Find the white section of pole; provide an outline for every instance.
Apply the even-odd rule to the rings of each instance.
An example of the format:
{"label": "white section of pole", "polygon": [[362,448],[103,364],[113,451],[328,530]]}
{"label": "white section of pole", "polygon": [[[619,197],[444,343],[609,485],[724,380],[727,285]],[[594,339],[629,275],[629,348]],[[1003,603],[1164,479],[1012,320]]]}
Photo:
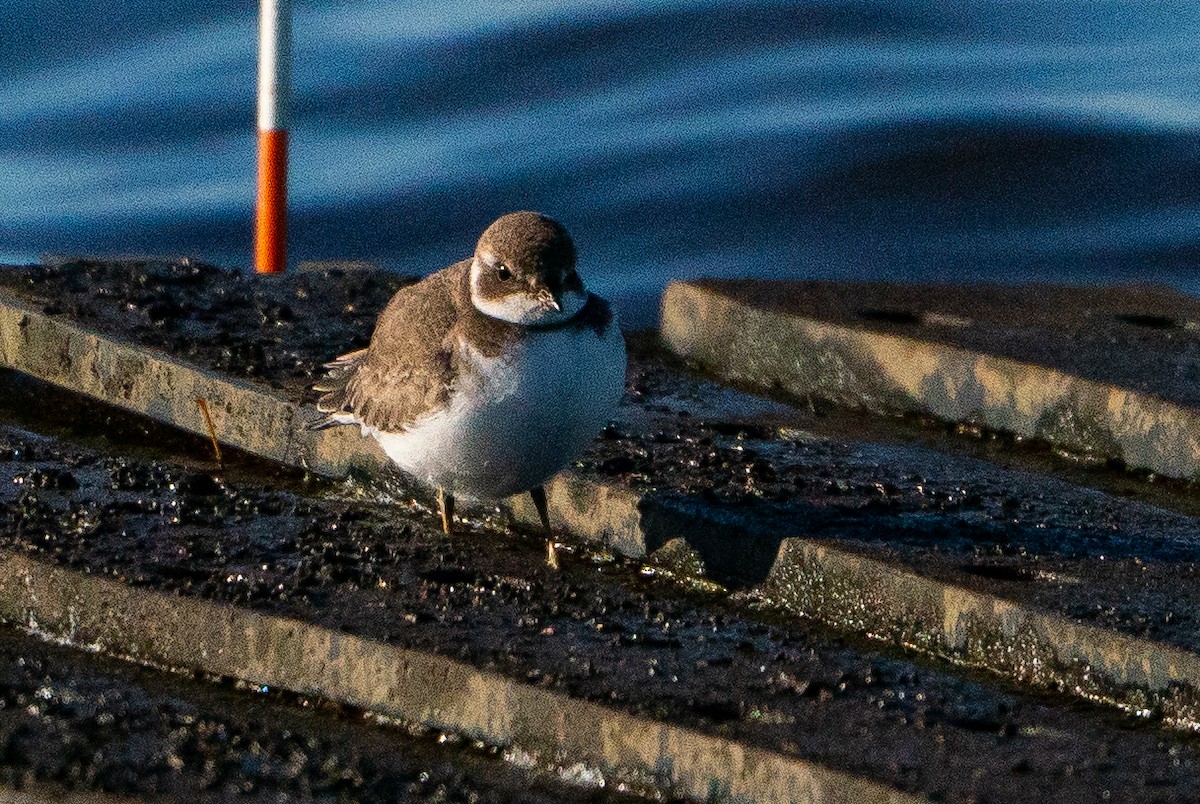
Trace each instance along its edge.
{"label": "white section of pole", "polygon": [[284,129],[288,128],[291,84],[291,17],[290,0],[260,0],[260,32],[257,123],[260,131]]}

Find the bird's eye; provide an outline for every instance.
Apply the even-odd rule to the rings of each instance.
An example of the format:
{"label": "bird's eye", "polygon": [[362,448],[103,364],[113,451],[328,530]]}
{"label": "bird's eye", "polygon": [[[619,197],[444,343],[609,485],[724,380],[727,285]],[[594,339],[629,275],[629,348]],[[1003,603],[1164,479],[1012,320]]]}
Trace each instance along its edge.
{"label": "bird's eye", "polygon": [[502,281],[509,281],[512,277],[512,272],[506,265],[500,264],[496,269],[496,276]]}

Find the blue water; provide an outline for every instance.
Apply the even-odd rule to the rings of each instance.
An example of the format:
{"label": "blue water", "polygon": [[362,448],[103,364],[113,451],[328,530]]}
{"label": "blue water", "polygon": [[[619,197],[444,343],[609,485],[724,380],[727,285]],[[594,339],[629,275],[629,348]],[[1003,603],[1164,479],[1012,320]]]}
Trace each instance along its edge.
{"label": "blue water", "polygon": [[[701,275],[1082,282],[1147,281],[1200,289],[1200,4],[1083,0],[681,2],[362,0],[296,4],[291,228],[292,259],[374,259],[395,270],[427,272],[468,254],[479,231],[501,212],[528,207],[554,215],[573,231],[590,285],[618,299],[628,321],[649,322],[655,296],[669,277]],[[0,0],[0,261],[28,261],[45,252],[190,254],[232,266],[249,263],[255,154],[256,8],[251,0],[174,0],[121,4],[91,0]]]}

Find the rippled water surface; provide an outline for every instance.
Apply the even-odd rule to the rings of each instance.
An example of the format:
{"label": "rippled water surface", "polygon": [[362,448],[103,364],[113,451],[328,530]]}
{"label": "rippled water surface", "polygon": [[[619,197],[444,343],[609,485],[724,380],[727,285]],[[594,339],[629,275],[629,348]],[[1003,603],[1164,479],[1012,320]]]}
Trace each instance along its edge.
{"label": "rippled water surface", "polygon": [[[649,321],[654,296],[670,276],[701,275],[1165,282],[1194,292],[1200,234],[1200,6],[1180,3],[861,0],[857,2],[612,2],[549,0],[505,4],[443,0],[356,0],[335,5],[299,2],[295,9],[292,258],[371,258],[397,270],[429,271],[467,254],[482,227],[502,211],[533,207],[559,218],[573,231],[594,287],[619,299],[628,320]],[[21,261],[45,252],[193,254],[233,266],[248,263],[253,194],[256,10],[247,0],[162,1],[151,4],[0,0],[5,21],[0,70],[0,260]]]}

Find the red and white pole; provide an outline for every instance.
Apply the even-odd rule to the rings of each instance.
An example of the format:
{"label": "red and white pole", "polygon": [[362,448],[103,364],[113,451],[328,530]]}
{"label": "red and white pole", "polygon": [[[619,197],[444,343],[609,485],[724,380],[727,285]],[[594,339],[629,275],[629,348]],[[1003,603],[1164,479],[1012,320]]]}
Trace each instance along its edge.
{"label": "red and white pole", "polygon": [[290,100],[291,34],[290,0],[260,0],[260,35],[257,118],[258,138],[258,169],[256,223],[255,270],[259,273],[282,273],[286,266],[288,132],[288,108]]}

